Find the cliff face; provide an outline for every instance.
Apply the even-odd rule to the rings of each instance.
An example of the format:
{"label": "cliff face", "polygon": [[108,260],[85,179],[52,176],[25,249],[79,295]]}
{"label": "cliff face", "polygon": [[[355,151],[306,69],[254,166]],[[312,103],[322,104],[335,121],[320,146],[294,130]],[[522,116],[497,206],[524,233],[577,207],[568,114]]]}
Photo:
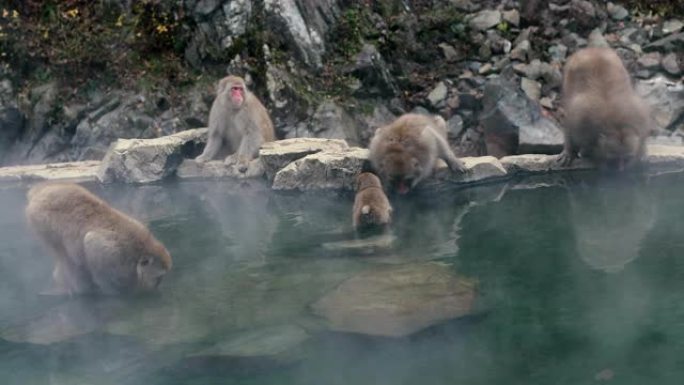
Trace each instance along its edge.
{"label": "cliff face", "polygon": [[227,73],[243,75],[273,114],[279,138],[302,137],[342,138],[365,147],[374,129],[406,111],[440,113],[449,123],[449,140],[461,155],[503,155],[521,152],[556,152],[562,140],[556,118],[562,65],[569,54],[588,44],[613,46],[623,58],[639,89],[656,107],[654,112],[666,141],[680,144],[684,118],[682,6],[676,1],[651,2],[650,11],[629,0],[621,5],[589,0],[515,1],[436,0],[428,1],[390,0],[364,1],[334,0],[189,0],[176,2],[111,0],[103,2],[73,0],[29,1],[0,0],[0,165],[100,159],[115,138],[151,138],[205,125],[215,82]]}

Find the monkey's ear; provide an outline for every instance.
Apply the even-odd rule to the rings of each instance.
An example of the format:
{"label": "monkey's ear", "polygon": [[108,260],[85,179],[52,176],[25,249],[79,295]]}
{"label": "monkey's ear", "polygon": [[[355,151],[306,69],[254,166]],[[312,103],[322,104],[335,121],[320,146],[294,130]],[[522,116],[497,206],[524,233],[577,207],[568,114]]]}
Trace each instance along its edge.
{"label": "monkey's ear", "polygon": [[216,91],[217,95],[223,93],[226,88],[229,81],[229,80],[227,77],[220,80],[216,88]]}

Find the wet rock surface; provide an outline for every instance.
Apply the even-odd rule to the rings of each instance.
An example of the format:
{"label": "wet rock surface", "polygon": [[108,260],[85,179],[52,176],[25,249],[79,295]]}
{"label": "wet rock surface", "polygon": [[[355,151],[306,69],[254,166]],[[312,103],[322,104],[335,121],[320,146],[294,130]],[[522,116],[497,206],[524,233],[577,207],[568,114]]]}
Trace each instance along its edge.
{"label": "wet rock surface", "polygon": [[312,305],[313,312],[327,319],[331,330],[381,336],[399,337],[406,336],[438,323],[470,314],[475,296],[475,281],[457,276],[450,266],[436,263],[421,263],[380,268],[361,273],[349,279]]}
{"label": "wet rock surface", "polygon": [[350,190],[354,189],[355,178],[361,171],[362,167],[368,156],[368,150],[360,148],[351,148],[343,150],[321,152],[306,156],[291,163],[276,173],[274,179],[272,188],[276,190],[298,190],[303,191],[315,189],[339,189]]}
{"label": "wet rock surface", "polygon": [[259,156],[263,163],[267,175],[271,180],[278,171],[292,162],[303,157],[323,151],[331,151],[347,149],[349,147],[346,141],[338,139],[297,138],[293,138],[267,143],[262,146],[259,152]]}

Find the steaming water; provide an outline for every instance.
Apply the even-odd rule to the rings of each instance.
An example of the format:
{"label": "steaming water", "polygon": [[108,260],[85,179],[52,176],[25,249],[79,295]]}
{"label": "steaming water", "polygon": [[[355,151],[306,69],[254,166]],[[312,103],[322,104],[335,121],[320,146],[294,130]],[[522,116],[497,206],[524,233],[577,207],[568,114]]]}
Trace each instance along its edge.
{"label": "steaming water", "polygon": [[[671,175],[655,178],[635,177],[624,180],[589,175],[565,178],[560,186],[529,189],[500,186],[445,192],[435,196],[411,197],[395,203],[396,220],[392,236],[359,243],[350,233],[351,196],[280,195],[230,183],[171,183],[161,186],[88,186],[115,206],[145,221],[174,256],[174,271],[163,281],[160,294],[136,299],[58,298],[37,295],[49,286],[52,260],[27,230],[23,216],[25,187],[0,187],[0,378],[3,384],[503,384],[585,384],[604,381],[620,384],[680,384],[684,371],[684,175]],[[479,281],[475,316],[442,323],[406,338],[393,339],[328,332],[323,321],[311,314],[309,305],[347,278],[378,265],[401,264],[430,260],[449,262],[454,270]],[[192,361],[192,355],[221,340],[243,341],[241,349],[259,349],[249,338],[266,330],[277,336],[275,345],[287,347],[276,358],[260,359],[255,357]]]}

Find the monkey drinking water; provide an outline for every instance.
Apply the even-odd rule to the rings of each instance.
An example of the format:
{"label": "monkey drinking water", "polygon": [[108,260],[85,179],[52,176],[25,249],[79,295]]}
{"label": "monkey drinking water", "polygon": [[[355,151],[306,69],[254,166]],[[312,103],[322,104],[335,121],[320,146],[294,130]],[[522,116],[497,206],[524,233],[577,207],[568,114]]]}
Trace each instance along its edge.
{"label": "monkey drinking water", "polygon": [[385,227],[390,223],[392,210],[390,203],[382,188],[380,180],[376,175],[368,172],[363,172],[357,178],[357,192],[355,198],[353,209],[353,225],[356,230],[362,230],[372,228],[380,228]]}
{"label": "monkey drinking water", "polygon": [[96,293],[111,294],[154,290],[172,266],[171,257],[167,250],[149,231],[143,224],[113,208],[80,185],[62,183],[58,184],[41,184],[29,189],[26,214],[29,225],[54,255],[55,263],[53,274],[56,294]]}

